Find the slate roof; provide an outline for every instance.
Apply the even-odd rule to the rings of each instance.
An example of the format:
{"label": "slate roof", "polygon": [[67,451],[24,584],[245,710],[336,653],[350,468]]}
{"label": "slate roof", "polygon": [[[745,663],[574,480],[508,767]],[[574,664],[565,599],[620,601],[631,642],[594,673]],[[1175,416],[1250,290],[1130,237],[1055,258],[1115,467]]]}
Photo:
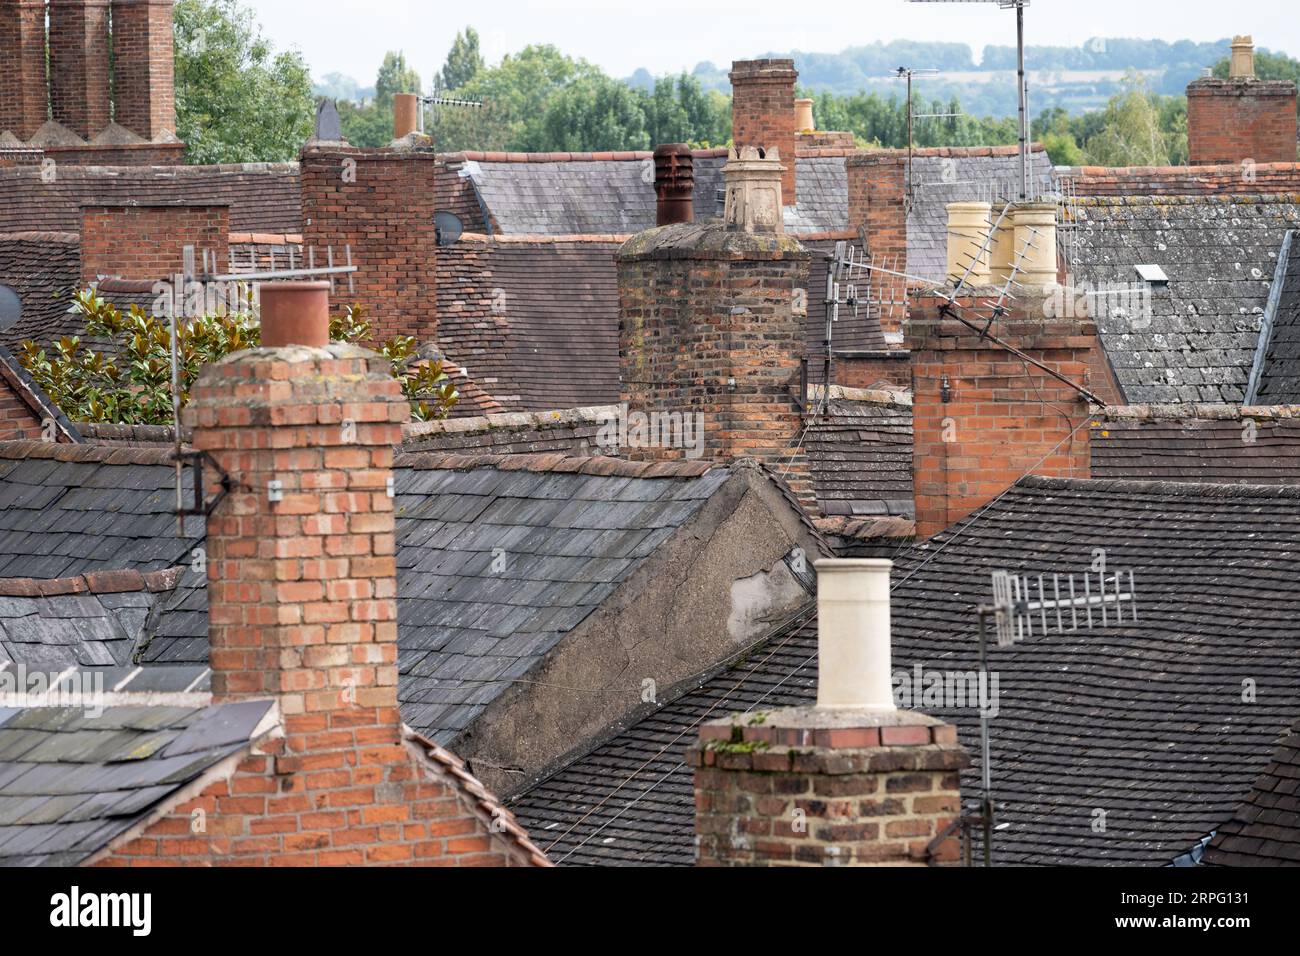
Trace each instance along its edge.
{"label": "slate roof", "polygon": [[1079,224],[1074,233],[1075,270],[1078,283],[1139,283],[1135,265],[1159,265],[1170,279],[1167,285],[1152,285],[1150,292],[1151,316],[1129,303],[1095,309],[1100,338],[1126,399],[1129,403],[1243,402],[1283,238],[1300,218],[1296,196],[1218,196],[1091,198],[1077,200]]}
{"label": "slate roof", "polygon": [[[991,649],[992,667],[1000,676],[999,713],[991,722],[998,823],[993,850],[996,864],[1168,864],[1229,820],[1300,708],[1300,635],[1293,626],[1300,604],[1294,583],[1300,570],[1300,489],[1025,478],[984,512],[899,557],[893,572],[894,667],[966,671],[977,666],[975,604],[990,599],[990,571],[1083,573],[1093,563],[1095,547],[1105,549],[1108,569],[1134,571],[1141,618],[1121,626],[1029,638],[1015,647]],[[523,794],[513,808],[556,863],[690,864],[694,859],[692,778],[681,757],[701,722],[734,711],[810,704],[815,699],[816,623],[807,619],[783,630],[743,661],[701,678],[698,686],[622,729]],[[975,761],[961,784],[968,804],[977,800],[980,771],[977,712],[934,710],[954,723]],[[1250,678],[1259,688],[1255,701],[1243,704],[1243,680]],[[1097,807],[1107,811],[1104,835],[1091,829]]]}
{"label": "slate roof", "polygon": [[1254,390],[1246,397],[1249,403],[1259,405],[1300,404],[1300,236],[1292,231],[1284,243],[1285,256],[1279,264],[1274,283],[1273,298],[1268,307],[1265,320],[1266,328],[1261,338],[1256,358],[1259,368]]}
{"label": "slate roof", "polygon": [[169,571],[151,572],[147,577],[136,571],[106,573],[92,572],[87,576],[40,581],[36,579],[0,579],[0,665],[13,664],[56,673],[66,668],[127,667],[136,663],[136,651],[159,592],[172,590],[178,574]]}
{"label": "slate roof", "polygon": [[245,749],[271,706],[270,700],[204,706],[114,705],[97,714],[84,706],[11,708],[0,703],[0,866],[73,865],[81,862],[148,815],[152,808],[226,758]]}
{"label": "slate roof", "polygon": [[[513,681],[521,678],[702,507],[730,473],[707,462],[634,463],[561,454],[496,456],[401,453],[394,468],[397,516],[400,698],[404,721],[436,742],[447,744]],[[188,564],[201,536],[175,537],[173,469],[165,463],[169,450],[82,446],[74,450],[39,442],[0,442],[0,576],[63,577],[110,569],[148,571]],[[95,602],[74,594],[66,603],[99,620],[93,645],[78,653],[135,665],[204,666],[207,660],[207,596],[203,575],[188,569],[150,604],[147,620],[110,637]],[[76,657],[76,653],[23,647],[17,652]],[[59,623],[71,639],[92,625]],[[493,570],[494,549],[505,549],[505,568]],[[0,602],[0,628],[5,628],[5,605]]]}
{"label": "slate roof", "polygon": [[[914,203],[908,215],[908,246],[907,273],[939,283],[946,282],[947,264],[947,203],[974,200],[988,201],[991,195],[1018,195],[1020,176],[1020,162],[1017,154],[1002,155],[990,149],[988,155],[918,155],[913,158]],[[1048,154],[1035,144],[1030,156],[1031,193],[1042,195],[1053,192],[1052,167]]]}
{"label": "slate roof", "polygon": [[[51,445],[40,442],[0,442],[0,577],[58,578],[99,570],[126,569],[152,571],[189,563],[189,553],[201,535],[201,518],[187,518],[186,538],[176,537],[174,466],[166,463],[167,450]],[[192,497],[186,475],[185,495]]]}
{"label": "slate roof", "polygon": [[449,743],[513,682],[522,678],[569,632],[606,600],[631,573],[691,518],[728,477],[728,469],[700,466],[693,477],[635,478],[636,466],[623,469],[625,476],[473,467],[467,470],[422,469],[438,460],[404,455],[400,459],[417,467],[400,472],[397,484],[399,629],[399,695],[405,720],[439,743]]}
{"label": "slate roof", "polygon": [[[628,154],[627,159],[585,159],[517,162],[467,159],[460,169],[471,179],[490,217],[493,232],[509,235],[553,235],[632,234],[656,225],[653,160],[648,154]],[[798,157],[796,205],[786,213],[787,228],[794,233],[844,230],[847,225],[847,182],[843,156]],[[697,221],[720,218],[725,150],[697,151],[694,161],[694,208]]]}
{"label": "slate roof", "polygon": [[1300,866],[1300,719],[1278,744],[1271,760],[1231,819],[1221,827],[1204,852],[1201,862],[1211,865],[1241,866],[1245,865]]}

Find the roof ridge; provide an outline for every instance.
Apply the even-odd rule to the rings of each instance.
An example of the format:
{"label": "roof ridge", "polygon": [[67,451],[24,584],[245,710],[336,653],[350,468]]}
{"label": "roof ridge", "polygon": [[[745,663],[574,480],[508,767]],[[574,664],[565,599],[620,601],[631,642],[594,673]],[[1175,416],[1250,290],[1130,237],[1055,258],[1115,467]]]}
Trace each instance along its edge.
{"label": "roof ridge", "polygon": [[1239,484],[1128,479],[1072,478],[1028,475],[1016,482],[1016,487],[1037,488],[1048,490],[1093,491],[1109,491],[1197,497],[1260,499],[1276,498],[1300,499],[1300,484],[1292,485]]}
{"label": "roof ridge", "polygon": [[402,730],[409,740],[424,753],[425,757],[443,770],[449,782],[488,816],[494,831],[503,834],[528,855],[530,863],[537,866],[553,866],[545,854],[533,841],[511,811],[501,802],[500,798],[467,769],[462,759],[403,723]]}
{"label": "roof ridge", "polygon": [[487,467],[503,470],[520,470],[536,472],[573,473],[588,475],[641,478],[696,478],[726,464],[715,460],[632,461],[604,456],[583,456],[564,453],[464,454],[399,451],[395,456],[394,467],[424,470],[469,470]]}
{"label": "roof ridge", "polygon": [[56,443],[40,440],[23,439],[0,441],[0,459],[16,460],[37,459],[52,459],[57,461],[103,463],[114,465],[170,465],[174,463],[171,448],[147,448],[114,446],[110,445]]}
{"label": "roof ridge", "polygon": [[46,597],[84,593],[103,594],[145,591],[152,593],[174,590],[184,570],[181,566],[161,570],[144,572],[133,569],[119,569],[86,572],[82,575],[51,579],[17,578],[0,578],[0,597]]}

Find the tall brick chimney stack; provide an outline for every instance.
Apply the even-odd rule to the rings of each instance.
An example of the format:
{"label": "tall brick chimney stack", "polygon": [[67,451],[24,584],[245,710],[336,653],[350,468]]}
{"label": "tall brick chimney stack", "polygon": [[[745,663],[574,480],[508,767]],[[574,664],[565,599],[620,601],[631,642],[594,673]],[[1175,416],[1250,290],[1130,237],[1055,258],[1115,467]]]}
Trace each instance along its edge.
{"label": "tall brick chimney stack", "polygon": [[[898,151],[861,151],[850,155],[846,160],[849,219],[850,230],[860,237],[865,251],[894,271],[907,272],[907,215],[905,202],[907,169],[906,154]],[[905,280],[899,277],[886,277],[881,280],[881,297],[887,301],[902,302],[905,294]],[[901,340],[901,310],[888,310],[881,324],[887,339]]]}
{"label": "tall brick chimney stack", "polygon": [[195,449],[208,452],[238,485],[208,518],[209,613],[213,694],[219,700],[274,697],[285,715],[346,713],[390,730],[396,743],[396,579],[393,505],[389,493],[393,454],[409,409],[384,357],[351,344],[328,343],[328,283],[263,283],[260,292],[264,341],[275,344],[234,354],[203,370],[186,413]]}
{"label": "tall brick chimney stack", "polygon": [[46,81],[45,22],[45,0],[0,0],[0,132],[9,131],[22,140],[30,139],[48,119],[48,102]]}
{"label": "tall brick chimney stack", "polygon": [[112,0],[114,87],[116,102],[115,122],[149,141],[165,141],[175,135],[173,8],[173,0]]}
{"label": "tall brick chimney stack", "polygon": [[[990,328],[992,335],[1087,390],[1098,342],[1096,325],[1085,309],[1075,310],[1076,294],[1056,285],[1056,245],[1053,206],[1028,202],[1010,211],[1009,236],[994,249],[990,286],[972,287],[950,308],[947,297],[952,287],[913,294],[905,328],[912,363],[914,492],[918,537],[931,537],[1000,495],[1024,474],[1087,478],[1090,467],[1088,422],[1092,405],[1078,390],[1058,380],[959,320],[958,315],[981,326],[993,310],[1008,262],[999,260],[1013,248],[1018,261],[1016,301]],[[978,238],[957,237],[956,242],[967,247]],[[955,204],[954,216],[965,217],[964,204]],[[1024,256],[1020,252],[1032,238],[1033,245]]]}
{"label": "tall brick chimney stack", "polygon": [[734,61],[730,74],[733,96],[733,143],[737,148],[756,147],[767,150],[776,149],[786,166],[782,179],[783,204],[790,206],[796,205],[796,134],[795,85],[798,75],[792,59],[762,59],[745,61]]}
{"label": "tall brick chimney stack", "polygon": [[89,140],[105,129],[110,123],[109,0],[49,0],[49,41],[51,110],[54,120],[84,139]]}
{"label": "tall brick chimney stack", "polygon": [[695,769],[696,823],[699,866],[832,865],[928,865],[957,862],[961,838],[944,834],[961,811],[958,772],[969,764],[968,753],[957,742],[956,728],[924,714],[896,710],[892,696],[889,609],[890,560],[844,559],[816,561],[818,577],[819,681],[817,705],[723,718],[702,725],[698,744],[688,751],[688,761]]}
{"label": "tall brick chimney stack", "polygon": [[[797,240],[782,233],[779,201],[779,164],[747,148],[728,162],[726,224],[715,222],[678,224],[650,229],[629,239],[617,253],[620,300],[621,393],[630,414],[684,417],[698,443],[691,449],[680,443],[624,446],[633,460],[758,458],[783,475],[808,506],[813,504],[806,459],[797,442],[804,421],[797,399],[801,362],[806,350],[803,316],[796,311],[800,290],[807,288],[810,254]],[[698,415],[703,435],[693,428]]]}
{"label": "tall brick chimney stack", "polygon": [[98,862],[110,865],[358,866],[363,865],[550,865],[507,811],[466,770],[462,761],[402,726],[397,702],[396,575],[393,502],[389,495],[393,456],[408,409],[385,358],[361,347],[328,342],[328,283],[288,282],[260,286],[262,347],[235,353],[203,369],[185,414],[195,448],[209,453],[235,486],[207,518],[208,609],[213,700],[265,708],[270,727],[236,765],[187,792],[155,819],[127,833]]}
{"label": "tall brick chimney stack", "polygon": [[1297,87],[1292,81],[1261,81],[1254,75],[1254,48],[1250,36],[1238,36],[1233,39],[1229,78],[1205,77],[1196,79],[1187,87],[1189,160],[1192,165],[1235,164],[1250,160],[1258,163],[1295,162],[1297,158]]}

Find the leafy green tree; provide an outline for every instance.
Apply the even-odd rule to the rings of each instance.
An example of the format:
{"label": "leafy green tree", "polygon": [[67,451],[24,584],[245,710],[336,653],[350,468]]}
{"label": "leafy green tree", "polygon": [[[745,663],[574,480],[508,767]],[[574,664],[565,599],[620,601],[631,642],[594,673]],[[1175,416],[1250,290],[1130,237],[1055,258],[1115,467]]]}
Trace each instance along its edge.
{"label": "leafy green tree", "polygon": [[[77,336],[63,337],[43,348],[33,340],[21,343],[19,362],[73,421],[137,424],[169,424],[172,420],[170,321],[148,313],[135,304],[124,314],[89,288],[77,294],[73,303],[89,336],[112,340],[117,355],[89,348]],[[204,366],[238,350],[255,347],[260,343],[260,326],[252,310],[250,291],[240,285],[235,309],[222,309],[176,323],[177,350],[181,408],[188,403],[192,387]],[[418,359],[413,338],[398,335],[379,345],[412,408],[412,416],[420,420],[445,418],[458,398],[457,389],[438,363]],[[351,306],[330,321],[330,339],[357,343],[369,339],[372,330],[360,307]]]}
{"label": "leafy green tree", "polygon": [[418,73],[408,65],[404,53],[389,51],[385,55],[376,77],[374,107],[391,116],[394,93],[420,93],[421,83]]}
{"label": "leafy green tree", "polygon": [[1090,164],[1105,166],[1167,166],[1171,164],[1170,138],[1161,127],[1161,111],[1158,98],[1149,92],[1143,79],[1133,72],[1127,80],[1128,90],[1112,98],[1103,113],[1101,130],[1085,142],[1085,157]]}
{"label": "leafy green tree", "polygon": [[387,146],[393,139],[393,119],[391,109],[387,112],[381,111],[373,102],[361,104],[340,100],[337,104],[339,113],[341,130],[345,139],[351,144],[358,147],[373,148]]}
{"label": "leafy green tree", "polygon": [[479,34],[471,27],[467,27],[463,32],[457,34],[442,70],[435,74],[435,87],[450,91],[459,90],[471,81],[485,65],[480,50]]}
{"label": "leafy green tree", "polygon": [[619,81],[603,76],[580,78],[555,94],[547,103],[540,132],[549,148],[560,151],[643,150],[651,147],[650,137],[645,127],[646,115],[638,94]]}
{"label": "leafy green tree", "polygon": [[187,144],[187,161],[202,164],[292,160],[313,131],[315,105],[309,71],[300,53],[293,51],[276,52],[263,36],[252,12],[235,0],[178,0],[174,9],[175,62],[175,89],[178,137]]}

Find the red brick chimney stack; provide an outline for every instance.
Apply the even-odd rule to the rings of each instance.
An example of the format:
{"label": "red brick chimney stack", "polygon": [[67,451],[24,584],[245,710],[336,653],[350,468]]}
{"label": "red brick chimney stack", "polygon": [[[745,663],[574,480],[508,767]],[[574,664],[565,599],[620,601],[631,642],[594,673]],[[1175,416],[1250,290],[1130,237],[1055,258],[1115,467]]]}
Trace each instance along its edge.
{"label": "red brick chimney stack", "polygon": [[114,87],[116,99],[115,122],[151,142],[167,138],[175,134],[173,0],[112,0]]}
{"label": "red brick chimney stack", "polygon": [[[907,325],[907,345],[911,352],[913,399],[913,474],[918,538],[927,538],[948,527],[1000,495],[1026,473],[1087,479],[1090,473],[1088,421],[1093,408],[1078,391],[1041,371],[944,312],[945,298],[932,291],[912,298]],[[1044,302],[1052,293],[1039,294],[1019,294],[1013,313],[1005,316],[994,326],[996,336],[1086,389],[1094,352],[1098,347],[1096,323],[1086,316],[1044,315]],[[986,288],[956,302],[963,316],[987,315],[998,293]]]}
{"label": "red brick chimney stack", "polygon": [[393,453],[409,410],[385,358],[350,344],[318,344],[328,340],[328,283],[263,283],[259,294],[268,346],[238,353],[204,369],[187,412],[195,449],[208,452],[239,485],[208,518],[209,615],[214,698],[276,697],[286,715],[347,713],[351,722],[364,716],[370,725],[388,728],[397,741],[394,513],[389,491]]}
{"label": "red brick chimney stack", "polygon": [[[846,165],[850,230],[865,240],[864,250],[894,271],[907,272],[907,216],[905,203],[907,166],[906,154],[898,151],[864,151],[852,154],[845,161]],[[887,301],[903,302],[905,279],[884,277],[880,295]],[[881,321],[886,336],[898,336],[901,332],[901,309],[888,309]]]}
{"label": "red brick chimney stack", "polygon": [[1254,74],[1253,42],[1250,37],[1236,37],[1233,42],[1230,75],[1227,79],[1203,76],[1187,86],[1189,162],[1194,165],[1237,164],[1247,160],[1257,163],[1297,162],[1297,87],[1292,81],[1260,81]]}
{"label": "red brick chimney stack", "polygon": [[889,619],[890,561],[870,559],[818,560],[819,687],[817,705],[721,718],[704,725],[687,759],[695,769],[696,825],[699,866],[836,865],[928,865],[957,862],[961,838],[944,834],[961,810],[958,772],[970,763],[966,750],[957,743],[956,728],[928,715],[896,710],[892,697]]}
{"label": "red brick chimney stack", "polygon": [[785,168],[782,181],[782,191],[784,206],[796,205],[796,133],[795,86],[798,75],[792,59],[763,59],[734,62],[730,74],[733,96],[733,144],[739,148],[750,146],[770,151],[775,147]]}
{"label": "red brick chimney stack", "polygon": [[109,0],[49,0],[50,99],[53,119],[82,138],[90,140],[105,129],[110,121],[109,12]]}
{"label": "red brick chimney stack", "polygon": [[48,118],[45,42],[45,0],[0,0],[0,131],[9,131],[24,141],[32,137]]}

